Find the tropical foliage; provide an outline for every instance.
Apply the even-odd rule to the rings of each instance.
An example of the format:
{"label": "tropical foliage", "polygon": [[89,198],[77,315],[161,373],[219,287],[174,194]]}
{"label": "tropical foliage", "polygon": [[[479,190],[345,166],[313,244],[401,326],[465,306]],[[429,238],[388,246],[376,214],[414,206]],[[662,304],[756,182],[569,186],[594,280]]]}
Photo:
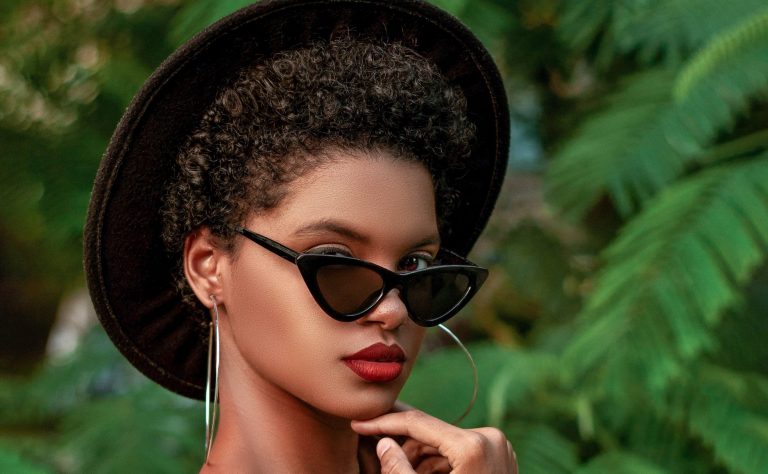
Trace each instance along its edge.
{"label": "tropical foliage", "polygon": [[[438,0],[438,4],[462,18],[493,51],[508,85],[513,122],[509,181],[490,229],[474,257],[492,268],[492,276],[474,303],[452,326],[469,344],[478,365],[481,389],[475,408],[462,425],[499,425],[513,442],[524,473],[768,472],[768,158],[768,8],[763,0],[472,0]],[[209,23],[248,2],[244,0],[92,0],[9,0],[0,5],[0,173],[1,288],[35,287],[27,292],[31,302],[44,292],[55,302],[63,292],[80,286],[80,231],[97,160],[125,104],[147,75],[173,47]],[[195,470],[202,457],[202,407],[155,388],[127,366],[96,328],[69,357],[44,363],[30,375],[0,378],[0,419],[0,472],[186,472]],[[471,373],[461,353],[436,333],[402,395],[408,402],[451,421],[471,395]]]}

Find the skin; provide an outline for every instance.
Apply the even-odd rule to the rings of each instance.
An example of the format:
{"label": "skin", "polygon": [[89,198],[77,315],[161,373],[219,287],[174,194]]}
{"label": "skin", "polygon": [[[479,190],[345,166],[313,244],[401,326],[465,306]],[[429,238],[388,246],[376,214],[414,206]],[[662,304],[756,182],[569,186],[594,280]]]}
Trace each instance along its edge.
{"label": "skin", "polygon": [[[360,443],[361,435],[404,435],[409,441],[401,448],[388,445],[387,437],[379,443],[376,455],[388,472],[405,472],[421,463],[443,471],[452,465],[475,468],[475,453],[468,459],[460,448],[448,449],[437,441],[442,433],[465,432],[422,413],[423,418],[391,412],[421,346],[425,329],[413,323],[394,289],[374,309],[356,322],[339,322],[326,315],[311,296],[296,266],[239,236],[230,255],[204,227],[186,238],[184,262],[186,275],[199,300],[211,309],[215,296],[219,310],[221,347],[219,427],[210,457],[200,472],[242,472],[245,465],[249,472],[359,472],[375,443]],[[420,164],[397,160],[385,152],[330,151],[331,161],[291,183],[284,201],[268,212],[250,215],[243,225],[300,252],[324,250],[351,255],[396,271],[437,254],[439,240],[432,182],[427,170]],[[342,358],[378,342],[399,345],[407,355],[403,372],[393,382],[375,383],[362,380],[342,362]],[[503,434],[499,445],[493,443],[489,460],[504,468],[511,460]],[[465,441],[456,435],[450,442]],[[349,420],[371,420],[361,424]],[[512,472],[508,470],[470,472]]]}

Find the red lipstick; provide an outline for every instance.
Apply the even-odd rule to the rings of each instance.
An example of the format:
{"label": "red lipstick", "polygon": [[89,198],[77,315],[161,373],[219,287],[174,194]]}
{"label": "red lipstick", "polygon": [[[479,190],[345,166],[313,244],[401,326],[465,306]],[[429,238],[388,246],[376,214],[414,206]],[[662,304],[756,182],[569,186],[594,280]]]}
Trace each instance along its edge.
{"label": "red lipstick", "polygon": [[368,382],[389,382],[397,378],[402,371],[403,365],[405,361],[405,354],[401,348],[397,345],[388,346],[382,343],[377,343],[370,346],[342,359],[347,366],[357,375]]}

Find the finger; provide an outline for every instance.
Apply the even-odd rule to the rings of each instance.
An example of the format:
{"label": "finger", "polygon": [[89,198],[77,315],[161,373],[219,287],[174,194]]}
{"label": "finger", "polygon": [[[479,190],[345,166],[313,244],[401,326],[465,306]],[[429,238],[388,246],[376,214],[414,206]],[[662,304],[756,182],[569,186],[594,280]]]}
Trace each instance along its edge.
{"label": "finger", "polygon": [[497,428],[487,427],[481,427],[468,430],[480,434],[484,439],[486,448],[485,455],[487,459],[495,459],[504,464],[507,468],[502,471],[517,474],[517,462],[515,454],[511,444],[507,439],[504,433]]}
{"label": "finger", "polygon": [[464,436],[464,431],[454,426],[437,419],[417,410],[410,410],[404,412],[387,414],[365,421],[353,421],[351,425],[353,430],[364,435],[396,435],[407,436],[421,442],[439,449],[444,446],[459,445],[461,440]]}
{"label": "finger", "polygon": [[380,461],[382,474],[404,474],[415,473],[405,453],[395,441],[390,438],[382,438],[377,445],[376,451]]}
{"label": "finger", "polygon": [[401,446],[409,461],[412,465],[416,465],[422,456],[421,451],[421,447],[424,444],[415,440],[408,438]]}
{"label": "finger", "polygon": [[440,456],[431,456],[426,458],[416,466],[416,470],[417,474],[452,473],[452,467],[447,458]]}
{"label": "finger", "polygon": [[412,410],[407,412],[386,414],[366,421],[353,421],[351,426],[357,432],[364,435],[406,436],[436,448],[456,472],[513,472],[514,464],[510,458],[506,437],[499,429],[489,427],[464,430],[448,424],[417,410]]}
{"label": "finger", "polygon": [[507,445],[508,449],[509,457],[511,464],[512,469],[511,470],[512,474],[518,474],[519,471],[518,466],[517,457],[512,445],[509,441],[507,441]]}
{"label": "finger", "polygon": [[496,428],[486,427],[476,428],[467,430],[480,434],[486,441],[493,451],[500,455],[508,455],[509,448],[510,444],[503,432]]}
{"label": "finger", "polygon": [[415,440],[411,438],[407,438],[405,442],[401,446],[412,465],[416,465],[423,457],[439,455],[439,451],[435,448]]}

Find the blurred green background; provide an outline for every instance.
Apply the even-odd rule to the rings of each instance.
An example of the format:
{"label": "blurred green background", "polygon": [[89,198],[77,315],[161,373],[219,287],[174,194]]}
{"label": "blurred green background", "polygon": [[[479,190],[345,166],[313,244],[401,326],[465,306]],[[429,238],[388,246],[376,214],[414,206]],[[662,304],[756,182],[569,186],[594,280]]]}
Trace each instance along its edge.
{"label": "blurred green background", "polygon": [[[764,0],[442,0],[434,2],[463,19],[489,47],[503,71],[511,103],[512,137],[509,175],[493,221],[472,257],[493,270],[485,289],[451,326],[471,347],[480,368],[481,388],[477,405],[464,424],[502,427],[515,446],[523,473],[768,473],[768,7]],[[206,25],[249,2],[242,0],[3,0],[0,4],[0,473],[196,472],[203,456],[203,406],[152,385],[125,363],[95,323],[84,289],[81,260],[82,229],[91,186],[101,154],[125,106],[152,70],[178,45]],[[402,398],[447,420],[461,413],[471,390],[471,373],[460,352],[435,333]]]}

